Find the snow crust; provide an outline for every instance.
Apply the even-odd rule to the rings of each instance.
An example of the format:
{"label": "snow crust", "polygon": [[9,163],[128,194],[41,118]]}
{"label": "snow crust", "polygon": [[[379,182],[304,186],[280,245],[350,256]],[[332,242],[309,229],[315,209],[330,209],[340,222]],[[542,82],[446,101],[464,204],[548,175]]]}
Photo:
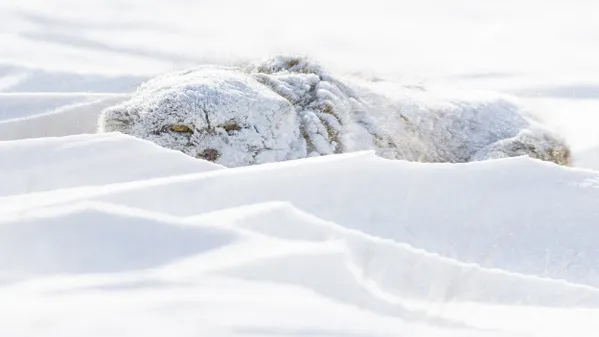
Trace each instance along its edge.
{"label": "snow crust", "polygon": [[[468,161],[547,151],[552,144],[531,122],[526,109],[567,138],[574,166],[598,169],[596,117],[599,106],[597,1],[384,1],[245,1],[23,0],[0,2],[0,140],[72,136],[0,143],[0,336],[31,337],[192,337],[203,336],[244,337],[373,337],[377,336],[444,337],[596,337],[599,326],[596,261],[597,171],[566,169],[516,157],[469,164],[412,164],[380,160],[371,153],[337,154],[348,149],[371,150],[393,159],[397,150],[383,150],[374,135],[394,135],[393,130],[402,130],[402,157],[434,152],[422,140],[438,136],[449,150],[462,143],[481,149]],[[129,99],[132,90],[155,75],[199,64],[218,64],[265,86],[253,94],[275,104],[281,96],[292,108],[300,142],[322,157],[242,168],[227,169],[139,139],[114,133],[93,135],[101,110]],[[526,122],[502,141],[485,146],[489,136],[470,131],[450,135],[466,124],[450,125],[425,119],[412,130],[394,115],[417,116],[434,111],[471,117],[472,110],[490,115],[525,116]],[[344,147],[333,146],[327,127],[346,114],[348,97],[359,97],[368,108],[339,128],[347,134]],[[240,61],[258,59],[282,53],[309,55],[322,62],[324,69],[310,62],[287,66],[279,59],[231,68]],[[325,97],[296,89],[311,81],[315,73]],[[284,151],[268,149],[260,160],[279,160]],[[517,99],[473,90],[486,89],[518,95]],[[230,98],[252,101],[248,94],[229,92]],[[329,100],[336,111],[310,103]],[[483,120],[476,128],[497,130]],[[230,155],[238,163],[249,157]],[[215,79],[203,78],[209,87]],[[215,158],[213,150],[202,157]]]}
{"label": "snow crust", "polygon": [[445,93],[405,87],[392,82],[375,83],[354,78],[335,77],[307,59],[281,56],[242,68],[207,65],[159,76],[141,85],[129,100],[104,110],[99,119],[99,131],[121,132],[152,141],[161,146],[181,151],[193,157],[207,159],[228,167],[234,167],[363,150],[374,150],[384,158],[426,162],[462,162],[525,155],[562,164],[570,164],[570,151],[564,141],[533,118],[514,98],[492,93]]}
{"label": "snow crust", "polygon": [[[309,161],[292,161],[234,170],[220,170],[207,174],[195,174],[154,180],[148,185],[135,182],[122,184],[25,195],[1,201],[0,211],[50,205],[85,200],[96,200],[182,216],[273,200],[290,202],[297,207],[326,220],[379,237],[388,238],[464,261],[477,263],[483,266],[564,279],[599,286],[595,265],[597,258],[593,236],[596,226],[597,200],[595,194],[597,175],[594,171],[564,170],[553,164],[522,158],[515,158],[463,164],[426,164],[384,160],[367,151],[349,154],[313,158]],[[179,201],[184,194],[186,203]]]}
{"label": "snow crust", "polygon": [[0,93],[0,140],[12,140],[47,137],[57,137],[81,134],[91,134],[97,132],[97,120],[102,109],[115,104],[125,99],[126,95],[118,94],[66,93],[53,93]]}
{"label": "snow crust", "polygon": [[202,172],[221,169],[222,166],[203,161],[198,161],[175,151],[155,147],[152,143],[116,133],[97,135],[77,135],[73,136],[0,142],[0,172],[0,197],[15,194],[23,194],[71,187],[93,185],[103,185],[141,179],[147,179],[181,174]]}
{"label": "snow crust", "polygon": [[[543,336],[555,336],[577,330],[576,336],[592,336],[599,313],[599,295],[594,238],[599,173],[564,167],[524,157],[460,164],[426,164],[382,159],[372,151],[341,154],[229,169],[185,155],[127,135],[108,133],[91,135],[0,142],[5,172],[17,171],[2,183],[36,176],[43,162],[55,178],[33,190],[4,189],[0,201],[0,293],[1,333],[21,336],[134,335],[157,336],[168,331],[183,336],[211,333],[225,336],[309,334],[407,334],[411,336],[517,336],[547,331]],[[518,322],[512,326],[481,318],[482,312]],[[520,320],[524,306],[539,314],[526,321]],[[79,163],[76,178],[67,168]],[[348,325],[348,318],[361,324]],[[123,170],[106,170],[119,165]]]}

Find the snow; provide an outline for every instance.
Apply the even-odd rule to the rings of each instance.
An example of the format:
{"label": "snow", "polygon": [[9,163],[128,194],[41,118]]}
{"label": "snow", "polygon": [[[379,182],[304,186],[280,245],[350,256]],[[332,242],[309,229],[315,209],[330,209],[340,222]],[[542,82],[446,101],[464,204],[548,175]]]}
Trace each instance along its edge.
{"label": "snow", "polygon": [[223,168],[215,164],[196,161],[180,153],[165,149],[157,149],[151,143],[120,134],[115,133],[98,135],[77,135],[73,136],[0,142],[0,171],[0,197],[13,194],[23,194],[78,186],[111,184],[137,179],[147,179],[181,174],[203,172]]}
{"label": "snow", "polygon": [[576,166],[590,169],[599,170],[599,147],[593,147],[582,152],[578,154],[578,158],[576,162]]}
{"label": "snow", "polygon": [[[538,332],[537,324],[545,325],[543,336],[557,336],[567,330],[554,319],[579,329],[575,324],[587,324],[576,336],[591,336],[599,299],[599,289],[592,287],[594,270],[592,234],[584,235],[585,228],[590,228],[599,192],[591,181],[598,179],[596,172],[566,168],[522,157],[464,164],[424,164],[385,160],[368,151],[233,169],[223,169],[151,179],[7,196],[2,199],[3,213],[0,225],[0,264],[3,300],[0,309],[5,320],[0,331],[12,335],[120,335],[139,334],[151,336],[169,331],[185,336],[203,333],[229,335],[254,334],[401,334],[409,331],[411,336],[449,336],[469,334],[480,336],[513,336]],[[143,143],[158,158],[166,159],[170,151],[126,135],[101,134],[70,137],[86,139],[83,145],[112,138],[120,141],[106,143],[105,153],[129,143]],[[457,205],[466,207],[488,190],[498,199],[484,206],[494,216],[485,223],[480,215],[460,209],[447,212]],[[584,276],[552,259],[545,260],[544,268],[562,273],[550,275],[538,271],[539,259],[546,259],[545,248],[567,261],[578,264],[581,255],[586,261]],[[452,246],[456,253],[483,254],[490,260],[466,263],[442,253],[423,250],[428,241],[433,249]],[[496,320],[471,318],[479,310],[518,320],[518,324],[498,326]],[[52,141],[41,139],[0,143],[13,150],[11,157],[18,157],[20,146]],[[519,320],[525,307],[542,312],[526,323]],[[502,243],[500,234],[513,230],[511,239],[489,251],[489,242]],[[522,211],[505,212],[504,205],[531,210],[527,219]],[[564,230],[558,213],[577,222]],[[69,163],[66,156],[51,156],[56,165]],[[84,170],[78,176],[90,178],[95,172]],[[179,159],[215,166],[180,155]],[[514,214],[522,218],[520,223],[509,222]],[[574,246],[570,240],[576,240],[576,252],[567,251]],[[74,144],[63,151],[78,151]],[[349,318],[361,324],[346,325]],[[434,217],[446,219],[442,226]],[[579,312],[589,321],[580,320]]]}
{"label": "snow", "polygon": [[[89,94],[85,93],[72,95],[66,95],[54,93],[28,93],[22,94],[9,93],[0,95],[0,106],[8,113],[18,117],[0,120],[0,140],[12,140],[32,138],[69,136],[84,133],[97,133],[97,122],[101,109],[113,105],[124,99],[121,95],[107,94],[103,95]],[[48,101],[56,102],[52,104],[60,104],[61,99],[71,100],[75,98],[82,101],[75,103],[62,105],[55,109],[48,111]]]}
{"label": "snow", "polygon": [[134,269],[144,269],[158,266],[180,257],[214,249],[229,244],[238,238],[237,234],[223,229],[185,226],[155,217],[146,217],[111,209],[77,206],[30,212],[13,219],[5,218],[0,228],[0,256],[3,273],[30,276],[42,274],[58,274],[103,273],[127,271]]}
{"label": "snow", "polygon": [[[386,293],[405,298],[427,298],[436,301],[488,301],[496,303],[556,305],[555,292],[561,292],[560,305],[576,305],[583,306],[593,303],[598,293],[592,288],[567,284],[563,282],[482,268],[474,264],[466,264],[389,240],[382,239],[367,235],[359,231],[348,229],[301,211],[287,203],[271,202],[240,207],[234,211],[228,209],[186,219],[189,223],[219,221],[224,222],[230,226],[241,227],[279,238],[295,240],[324,242],[332,240],[345,243],[344,253],[348,255],[361,279],[384,289]],[[299,268],[286,258],[278,267],[272,269],[277,271],[286,270],[285,275],[292,274],[294,270],[306,270],[305,266]],[[339,263],[331,263],[326,267],[318,267],[324,261],[323,257],[318,257],[308,265],[321,270],[334,270]],[[256,271],[252,270],[252,277],[256,276]],[[270,274],[269,280],[277,276]],[[341,285],[341,280],[336,282],[337,286]],[[306,264],[303,260],[296,262]]]}
{"label": "snow", "polygon": [[[103,187],[27,195],[3,201],[0,209],[22,208],[21,204],[42,206],[79,200],[96,200],[182,216],[273,200],[286,201],[318,217],[380,237],[392,239],[467,262],[474,262],[483,266],[562,279],[597,286],[599,279],[595,265],[598,259],[593,236],[597,214],[597,183],[599,176],[593,171],[564,170],[554,165],[531,160],[524,157],[466,164],[441,164],[430,166],[423,164],[384,160],[371,153],[360,153],[275,164],[254,169],[220,170],[207,174],[195,174],[155,180],[149,185],[126,183]],[[180,202],[180,195],[187,195],[185,204]]]}
{"label": "snow", "polygon": [[[599,139],[596,132],[598,35],[597,2],[589,1],[416,1],[285,2],[268,0],[174,1],[102,0],[74,1],[9,0],[0,2],[0,301],[0,336],[32,337],[129,336],[287,336],[595,337],[599,328],[599,284],[596,242],[599,195]],[[315,150],[275,163],[229,168],[159,146],[155,142],[117,133],[97,133],[97,121],[104,108],[128,105],[140,90],[149,105],[170,77],[172,91],[180,84],[209,88],[219,81],[241,90],[217,90],[230,99],[273,108],[288,98],[314,98],[300,91],[305,84],[317,86],[316,102],[331,101],[343,123],[322,114],[303,122],[322,136],[325,123],[355,136],[354,153],[341,153],[327,140],[312,140]],[[510,130],[498,138],[517,138],[495,153],[485,133],[463,137],[485,161],[428,164],[382,159],[351,124],[349,96],[361,97],[365,106],[379,106],[366,115],[379,118],[376,112],[409,105],[402,113],[411,118],[434,110],[469,118],[479,108],[506,120],[513,129],[481,123],[478,130]],[[506,148],[518,156],[517,140],[528,137],[527,131],[562,135],[572,152],[572,168],[523,157],[499,158]],[[297,63],[294,73],[285,73],[276,59],[260,68],[256,62],[281,54],[306,56],[322,65]],[[285,119],[285,111],[305,113],[313,107],[300,99],[268,115]],[[387,132],[380,121],[366,124],[370,131]],[[274,151],[263,162],[279,161],[284,151]],[[180,72],[201,68],[181,82]],[[242,164],[246,160],[239,149],[233,159]],[[249,123],[259,125],[263,115],[255,115]]]}

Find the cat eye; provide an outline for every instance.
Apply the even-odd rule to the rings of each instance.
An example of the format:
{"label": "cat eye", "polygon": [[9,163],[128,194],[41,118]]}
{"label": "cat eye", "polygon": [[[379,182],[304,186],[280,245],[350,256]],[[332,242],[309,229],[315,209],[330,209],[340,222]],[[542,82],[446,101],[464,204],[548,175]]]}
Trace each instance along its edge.
{"label": "cat eye", "polygon": [[171,131],[181,133],[193,133],[193,130],[189,127],[185,125],[171,125],[169,128]]}

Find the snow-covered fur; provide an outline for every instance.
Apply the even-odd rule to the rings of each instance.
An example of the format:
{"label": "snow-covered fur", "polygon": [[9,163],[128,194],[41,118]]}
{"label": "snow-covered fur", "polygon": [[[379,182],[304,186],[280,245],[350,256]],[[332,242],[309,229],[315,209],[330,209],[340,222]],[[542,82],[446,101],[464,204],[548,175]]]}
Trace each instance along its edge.
{"label": "snow-covered fur", "polygon": [[461,162],[524,155],[565,165],[570,164],[570,152],[564,142],[533,118],[511,97],[492,93],[444,93],[406,87],[393,82],[366,80],[348,77],[334,77],[306,59],[290,57],[278,57],[246,67],[202,66],[157,77],[141,85],[128,101],[103,110],[99,122],[100,132],[118,131],[155,142],[161,146],[181,151],[191,156],[206,159],[229,167],[233,167],[363,150],[374,150],[384,158],[428,162]]}

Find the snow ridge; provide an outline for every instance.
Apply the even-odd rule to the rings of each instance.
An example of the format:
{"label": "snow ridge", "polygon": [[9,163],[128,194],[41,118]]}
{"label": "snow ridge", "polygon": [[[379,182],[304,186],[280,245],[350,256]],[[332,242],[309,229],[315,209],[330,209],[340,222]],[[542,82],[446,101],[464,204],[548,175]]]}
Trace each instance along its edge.
{"label": "snow ridge", "polygon": [[[203,331],[235,330],[232,336],[305,324],[329,324],[341,314],[340,328],[347,326],[347,319],[369,321],[368,329],[381,329],[379,335],[409,331],[416,336],[513,336],[522,331],[535,331],[540,324],[572,322],[584,317],[595,323],[599,302],[593,236],[597,195],[597,172],[567,168],[523,157],[463,164],[429,164],[381,159],[371,151],[340,154],[230,169],[184,155],[123,134],[101,134],[0,142],[0,153],[7,176],[0,202],[0,298],[0,311],[6,319],[0,332],[29,331],[32,337],[42,334],[63,335],[72,328],[72,320],[63,313],[75,313],[86,322],[80,326],[82,334],[105,327],[110,317],[119,317],[112,326],[122,336],[127,325],[139,333],[142,321],[153,322],[160,328],[193,325],[183,336],[197,335],[199,320]],[[507,325],[490,332],[497,324],[471,317],[500,311],[503,305],[510,310],[551,310],[515,327]],[[28,191],[9,183],[16,178],[36,178],[44,167],[55,178]],[[51,319],[52,326],[32,324],[41,319]],[[563,217],[570,217],[575,225],[563,227]],[[122,317],[138,317],[134,322],[123,322]],[[563,268],[562,261],[572,261],[572,267]],[[482,208],[489,217],[470,210]],[[502,241],[511,232],[516,239]],[[79,173],[74,180],[69,166]],[[513,312],[500,317],[520,317]],[[493,190],[493,201],[484,199]],[[538,270],[541,260],[546,270]]]}

